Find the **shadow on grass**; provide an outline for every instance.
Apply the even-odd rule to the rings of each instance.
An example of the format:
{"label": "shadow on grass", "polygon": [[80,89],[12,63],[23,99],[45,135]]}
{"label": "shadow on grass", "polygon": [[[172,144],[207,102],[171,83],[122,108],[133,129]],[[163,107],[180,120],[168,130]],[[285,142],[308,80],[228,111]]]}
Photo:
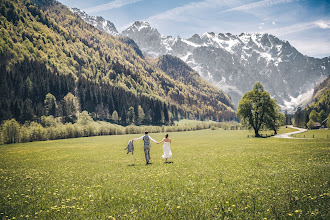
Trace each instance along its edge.
{"label": "shadow on grass", "polygon": [[247,138],[267,138],[275,136],[274,134],[270,135],[265,134],[267,135],[260,134],[262,135],[258,136],[252,135],[247,135]]}

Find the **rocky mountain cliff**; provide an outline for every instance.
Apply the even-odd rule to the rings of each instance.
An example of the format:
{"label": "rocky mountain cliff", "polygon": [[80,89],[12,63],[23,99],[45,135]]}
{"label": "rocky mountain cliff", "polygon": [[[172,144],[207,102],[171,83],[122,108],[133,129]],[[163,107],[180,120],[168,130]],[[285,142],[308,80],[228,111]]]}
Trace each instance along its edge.
{"label": "rocky mountain cliff", "polygon": [[330,74],[330,57],[319,59],[306,56],[297,51],[288,41],[282,40],[270,34],[251,34],[243,33],[238,35],[208,32],[201,35],[196,34],[187,39],[179,37],[165,36],[160,34],[157,29],[151,27],[149,23],[144,21],[137,21],[120,34],[133,39],[146,56],[156,57],[167,54],[179,57],[204,78],[212,84],[228,93],[232,100],[237,105],[243,94],[251,89],[256,81],[260,81],[271,95],[282,107],[282,109],[293,110],[300,104],[304,102],[312,96],[314,86],[325,78]]}
{"label": "rocky mountain cliff", "polygon": [[115,26],[112,22],[109,21],[104,19],[103,17],[97,16],[90,16],[85,12],[77,8],[70,8],[71,11],[76,14],[80,16],[86,23],[90,24],[96,28],[101,31],[109,34],[114,36],[118,36],[120,35],[117,30]]}
{"label": "rocky mountain cliff", "polygon": [[244,33],[237,35],[208,32],[200,36],[196,34],[187,40],[179,37],[163,36],[146,22],[135,22],[132,26],[122,32],[123,35],[133,39],[146,54],[153,57],[165,54],[168,54],[179,57],[200,74],[204,78],[216,86],[222,89],[230,95],[234,103],[237,104],[243,94],[251,89],[255,81],[260,81],[270,93],[285,108],[293,109],[297,105],[313,93],[313,87],[328,75],[330,74],[330,58],[318,59],[305,56],[300,53],[286,41],[281,40],[273,35],[265,34],[248,34]]}

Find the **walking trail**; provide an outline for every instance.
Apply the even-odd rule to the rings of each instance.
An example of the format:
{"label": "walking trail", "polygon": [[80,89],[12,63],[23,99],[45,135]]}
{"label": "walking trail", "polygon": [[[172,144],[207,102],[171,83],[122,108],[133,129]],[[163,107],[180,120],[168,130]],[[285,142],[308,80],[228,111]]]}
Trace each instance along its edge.
{"label": "walking trail", "polygon": [[274,137],[279,138],[287,138],[294,139],[298,139],[300,138],[296,138],[289,136],[293,134],[303,133],[301,132],[305,132],[308,130],[306,129],[299,128],[297,127],[289,126],[287,127],[293,128],[299,130],[297,131],[288,133],[280,134],[275,135]]}

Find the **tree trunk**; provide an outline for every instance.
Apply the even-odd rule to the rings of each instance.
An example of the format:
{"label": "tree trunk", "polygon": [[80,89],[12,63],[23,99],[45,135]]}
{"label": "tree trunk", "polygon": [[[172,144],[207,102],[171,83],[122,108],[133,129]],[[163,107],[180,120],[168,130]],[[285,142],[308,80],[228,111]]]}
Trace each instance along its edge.
{"label": "tree trunk", "polygon": [[260,137],[260,136],[257,129],[255,129],[255,137]]}

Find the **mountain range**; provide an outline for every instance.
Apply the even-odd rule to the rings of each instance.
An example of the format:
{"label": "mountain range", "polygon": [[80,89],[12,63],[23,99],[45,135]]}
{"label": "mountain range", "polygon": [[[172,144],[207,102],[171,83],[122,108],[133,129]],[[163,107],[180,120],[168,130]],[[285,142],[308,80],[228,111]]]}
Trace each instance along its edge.
{"label": "mountain range", "polygon": [[[245,92],[250,90],[255,82],[259,81],[263,84],[265,88],[284,110],[293,110],[299,105],[310,99],[313,93],[314,86],[330,75],[330,57],[321,59],[305,56],[295,49],[288,41],[282,40],[273,35],[265,33],[259,33],[255,34],[243,33],[239,35],[235,35],[228,33],[220,33],[208,32],[201,35],[195,34],[191,37],[187,39],[179,37],[166,36],[162,35],[146,21],[137,21],[126,29],[122,31],[121,36],[132,38],[146,56],[156,57],[166,54],[178,57],[185,62],[193,69],[199,73],[204,79],[226,92],[231,98],[236,106]],[[83,19],[96,27],[101,25],[94,24],[93,17],[84,15]],[[80,10],[75,9],[75,13],[82,14]],[[110,34],[113,32],[104,31]]]}

